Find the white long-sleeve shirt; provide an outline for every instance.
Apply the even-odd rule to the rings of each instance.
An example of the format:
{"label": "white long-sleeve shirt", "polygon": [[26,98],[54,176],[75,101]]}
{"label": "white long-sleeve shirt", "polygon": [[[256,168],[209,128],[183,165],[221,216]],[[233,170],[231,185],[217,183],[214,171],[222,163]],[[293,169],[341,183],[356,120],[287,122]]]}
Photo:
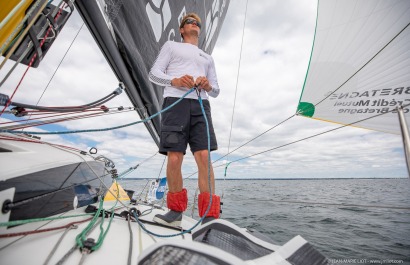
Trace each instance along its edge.
{"label": "white long-sleeve shirt", "polygon": [[[185,75],[190,75],[194,77],[194,81],[198,77],[205,76],[208,80],[212,88],[211,92],[206,92],[203,88],[201,91],[201,99],[208,99],[208,95],[212,97],[217,97],[220,91],[217,80],[217,77],[213,58],[200,49],[196,46],[189,43],[182,43],[170,41],[167,41],[163,46],[155,62],[150,71],[149,76],[150,81],[161,86],[165,86],[163,97],[182,97],[189,89],[182,87],[176,87],[171,85],[171,80],[175,78],[179,78]],[[196,99],[198,98],[194,91],[185,97]]]}

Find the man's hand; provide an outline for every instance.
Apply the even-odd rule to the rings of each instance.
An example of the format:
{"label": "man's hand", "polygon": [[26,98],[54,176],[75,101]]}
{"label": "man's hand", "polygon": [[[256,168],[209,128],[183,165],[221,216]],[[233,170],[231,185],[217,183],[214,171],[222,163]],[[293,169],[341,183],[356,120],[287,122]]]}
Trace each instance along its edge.
{"label": "man's hand", "polygon": [[212,88],[207,78],[203,76],[196,78],[195,84],[198,88],[203,89],[208,92],[212,90]]}
{"label": "man's hand", "polygon": [[171,84],[172,86],[179,87],[185,87],[189,89],[195,86],[194,79],[192,76],[188,75],[185,75],[179,78],[176,78],[172,79]]}

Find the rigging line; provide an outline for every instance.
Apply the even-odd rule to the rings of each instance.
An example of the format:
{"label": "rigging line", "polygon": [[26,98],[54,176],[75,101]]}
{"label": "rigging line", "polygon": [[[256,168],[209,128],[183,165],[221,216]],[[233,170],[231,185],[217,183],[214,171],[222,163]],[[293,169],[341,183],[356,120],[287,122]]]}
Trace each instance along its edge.
{"label": "rigging line", "polygon": [[[67,116],[77,114],[75,115],[80,115],[78,111],[66,112],[58,114],[54,112],[43,111],[39,110],[23,110],[19,113],[31,113],[31,116],[39,116],[41,117],[29,118],[31,119],[12,120],[5,122],[0,122],[0,124],[13,124],[20,123],[25,121],[45,119],[53,117]],[[93,108],[81,111],[81,113],[92,112],[94,113],[88,113],[89,115],[94,114],[100,116],[104,115],[108,115],[122,113],[134,111],[134,108],[127,108],[119,109],[114,107],[112,108],[107,108],[95,107],[97,108]],[[7,111],[4,113],[9,114],[11,114],[16,116],[16,112],[11,111]]]}
{"label": "rigging line", "polygon": [[11,102],[11,98],[9,104],[18,107],[27,108],[35,110],[40,110],[52,112],[62,112],[81,111],[86,110],[97,107],[97,106],[107,102],[118,95],[123,92],[117,88],[115,91],[104,97],[96,101],[83,105],[77,106],[73,106],[53,107],[39,106],[22,103],[15,102]]}
{"label": "rigging line", "polygon": [[[91,118],[109,115],[120,114],[127,112],[133,112],[133,110],[128,110],[124,112],[119,112],[99,113],[92,113],[79,115],[75,116],[71,116],[49,120],[47,120],[32,122],[28,124],[20,124],[12,125],[1,127],[1,129],[6,130],[16,130],[21,129],[38,126],[45,125],[53,123],[57,123],[62,122],[76,120]],[[15,120],[14,123],[16,123]]]}
{"label": "rigging line", "polygon": [[[338,90],[351,79],[367,65],[379,54],[391,43],[410,25],[410,23],[409,23],[399,32],[383,47],[369,60],[350,77],[330,94],[314,105],[316,106],[318,105],[331,96],[331,94],[332,94]],[[249,144],[249,143],[258,138],[264,134],[269,131],[288,120],[296,115],[300,113],[296,113],[277,125],[276,125],[259,135],[242,145],[237,148],[231,152],[229,152],[225,155],[219,158],[212,163],[216,162],[237,150],[245,145]],[[371,117],[348,124],[342,127],[348,126],[353,124],[385,114],[385,113],[377,115]],[[270,149],[263,152],[252,155],[253,156],[255,155],[264,153],[278,148],[272,148],[274,149]],[[232,162],[236,162],[243,159],[251,157],[252,156],[250,156],[246,157]],[[288,144],[278,147],[279,148],[283,147],[290,144]],[[195,174],[195,173],[187,177],[188,178]],[[387,112],[388,113],[392,111]]]}
{"label": "rigging line", "polygon": [[[69,134],[76,133],[93,132],[97,132],[113,130],[122,128],[146,122],[152,119],[157,116],[173,107],[177,104],[190,93],[195,89],[193,88],[189,90],[175,102],[166,108],[156,113],[145,119],[130,123],[122,125],[106,128],[99,129],[77,130],[68,131],[40,132],[30,131],[24,133],[31,134],[39,134],[43,135],[54,134]],[[19,133],[11,130],[1,130],[0,128],[0,132]]]}
{"label": "rigging line", "polygon": [[[82,223],[91,220],[91,218],[90,218],[83,220],[69,223],[69,224],[57,227],[48,228],[29,231],[18,232],[5,234],[0,234],[0,238],[7,238],[12,237],[23,236],[40,233],[53,231],[62,229],[66,228],[66,229],[71,227],[78,223]],[[78,216],[73,216],[76,217]]]}
{"label": "rigging line", "polygon": [[[49,86],[55,75],[65,58],[72,46],[74,42],[78,36],[84,25],[84,23],[83,22],[81,26],[79,29],[74,38],[70,44],[64,55],[60,61],[58,65],[50,79],[48,83],[44,89],[36,104],[36,106],[38,105],[42,98]],[[31,116],[30,114],[30,116],[29,119]]]}
{"label": "rigging line", "polygon": [[[116,200],[118,202],[127,209],[129,209],[129,207],[124,204],[121,200],[119,200],[118,196],[111,191],[109,187],[105,184],[102,178],[97,173],[83,156],[79,154],[71,152],[65,149],[58,146],[50,145],[52,146],[63,151],[76,155],[82,159],[87,165],[93,173],[99,180],[102,185],[106,188],[107,192],[109,192]],[[91,157],[93,158],[92,155]],[[103,175],[102,177],[104,177]]]}
{"label": "rigging line", "polygon": [[[32,121],[46,119],[57,117],[66,116],[77,114],[78,116],[78,112],[62,113],[57,114],[53,112],[33,111],[23,111],[23,113],[27,112],[31,112],[31,116],[36,116],[43,115],[39,117],[37,117],[24,119],[18,120],[12,120],[5,122],[0,122],[0,125],[11,124],[20,124],[26,121],[26,125],[29,121]],[[91,110],[87,110],[83,112],[92,112],[94,113],[89,113],[86,115],[97,114],[102,114],[99,112],[103,111],[100,109],[95,109]],[[14,114],[12,113],[7,113],[10,114]]]}
{"label": "rigging line", "polygon": [[[12,141],[27,142],[39,144],[47,144],[51,146],[57,146],[68,149],[72,151],[75,151],[79,153],[83,151],[72,147],[71,147],[58,144],[54,144],[34,139],[24,139],[12,137],[8,137],[0,136],[0,140]],[[23,137],[27,137],[27,134],[20,134],[17,136]]]}
{"label": "rigging line", "polygon": [[[62,265],[68,258],[78,247],[76,243],[74,243],[74,246],[66,252],[62,258],[55,264],[57,265]],[[102,220],[99,219],[86,235],[87,236],[99,225]]]}
{"label": "rigging line", "polygon": [[[100,113],[92,113],[80,115],[64,118],[52,120],[45,123],[43,124],[47,124],[61,122],[68,121],[85,119],[98,117],[112,115],[118,114],[122,114],[126,112],[133,112],[132,110],[128,110],[124,112],[118,112]],[[32,127],[33,125],[29,126],[26,127]],[[38,125],[43,125],[41,124],[40,124]],[[39,126],[37,125],[36,125],[34,126]]]}
{"label": "rigging line", "polygon": [[292,118],[296,116],[296,114],[294,114],[282,121],[265,131],[248,141],[241,145],[235,149],[233,150],[229,153],[219,158],[212,163],[214,163],[220,160],[230,154],[236,151],[246,145],[260,137],[265,134],[279,126],[286,122]]}
{"label": "rigging line", "polygon": [[[71,226],[67,227],[63,234],[61,235],[59,239],[55,244],[53,248],[50,252],[46,259],[46,260],[43,265],[47,265],[48,264],[50,260],[56,252],[59,246],[68,232],[73,229],[77,229],[79,227],[76,225],[69,225]],[[91,220],[91,219],[92,218],[88,219]]]}
{"label": "rigging line", "polygon": [[[373,116],[362,119],[357,121],[334,128],[327,131],[321,132],[304,138],[285,144],[260,152],[251,155],[235,160],[229,163],[237,162],[251,157],[265,153],[291,145],[300,142],[319,136],[327,133],[341,129],[355,124],[364,121],[380,116],[384,115],[391,112],[395,111],[394,109],[384,113],[378,114]],[[405,107],[410,106],[410,103],[406,105],[402,107]],[[214,167],[219,167],[224,165],[218,165],[220,166],[216,166]]]}
{"label": "rigging line", "polygon": [[[383,47],[367,62],[342,84],[335,90],[316,104],[315,103],[315,107],[325,100],[332,94],[338,90],[351,79],[367,65],[379,54],[403,32],[410,24],[409,22],[403,29],[399,32]],[[284,121],[278,124],[252,139],[234,150],[226,155],[223,156],[213,162],[214,163],[225,157],[231,153],[248,144],[257,138],[269,131],[298,114],[300,113],[296,113],[288,118]],[[276,148],[269,149],[260,153],[259,153],[233,161],[234,162],[235,162],[260,154],[280,148],[288,145],[290,144],[285,144],[287,145],[283,145]],[[377,115],[360,120],[340,127],[341,128],[352,125],[359,122],[379,116],[386,114],[387,113],[383,113]],[[306,139],[312,138],[311,136],[304,139]],[[187,178],[191,177],[193,174],[187,177]],[[305,140],[303,139],[300,140],[296,142],[298,142],[302,140]],[[387,112],[388,113],[392,111]],[[292,144],[294,143],[289,143]]]}
{"label": "rigging line", "polygon": [[129,213],[127,217],[128,224],[129,234],[129,244],[128,257],[128,261],[127,265],[131,265],[132,254],[133,244],[133,234],[131,226],[131,217]]}
{"label": "rigging line", "polygon": [[207,140],[208,162],[207,160],[208,167],[208,171],[207,175],[208,179],[208,187],[210,196],[209,201],[209,203],[206,210],[204,214],[195,225],[188,229],[175,234],[171,234],[165,235],[155,233],[147,229],[139,219],[135,211],[132,212],[136,220],[141,228],[147,233],[154,236],[158,237],[167,238],[171,237],[182,236],[187,233],[191,233],[193,229],[203,222],[203,221],[207,215],[211,208],[213,198],[212,193],[213,195],[211,181],[211,170],[210,143],[210,132],[208,120],[205,111],[203,104],[203,102],[199,92],[197,91],[198,99],[204,120],[205,120],[207,136]]}
{"label": "rigging line", "polygon": [[[43,0],[44,2],[37,12],[38,13],[34,14],[33,18],[24,30],[23,32],[17,40],[10,49],[9,49],[5,58],[1,63],[0,66],[0,70],[4,66],[6,62],[17,48],[27,33],[31,28],[46,6],[47,4],[47,0]],[[6,42],[2,47],[0,51],[0,55],[2,55],[6,48],[6,43],[7,45],[11,42],[12,38],[12,37],[17,33],[11,33],[14,35],[12,36],[9,36],[9,38]],[[32,8],[34,9],[30,12],[34,12],[36,6],[40,4],[42,0],[39,0]],[[27,14],[21,23],[18,26],[18,27],[23,24],[22,22],[28,19],[28,18]],[[17,28],[14,30],[17,31],[21,29],[16,30]]]}
{"label": "rigging line", "polygon": [[33,43],[30,41],[26,49],[22,54],[19,59],[15,62],[13,66],[8,72],[0,83],[0,87],[4,86],[3,85],[10,76],[14,71],[15,69],[21,62],[26,56],[33,46]]}
{"label": "rigging line", "polygon": [[161,168],[159,172],[159,174],[157,178],[158,181],[160,178],[160,176],[162,172],[164,166],[167,156],[164,156],[164,158]]}
{"label": "rigging line", "polygon": [[[6,204],[4,204],[5,209],[12,210],[12,209],[26,204],[32,202],[36,200],[43,199],[49,197],[62,191],[70,190],[72,189],[79,184],[85,184],[95,180],[97,180],[97,178],[93,178],[80,183],[76,183],[66,187],[62,188],[49,192],[33,197],[18,201],[14,202],[10,202]],[[77,165],[73,172],[76,170],[79,165]]]}
{"label": "rigging line", "polygon": [[[238,150],[244,146],[248,144],[265,134],[277,127],[283,124],[298,114],[294,114],[284,120],[273,126],[267,130],[266,130],[260,134],[246,142],[230,152],[223,156],[211,162],[213,164]],[[190,175],[184,178],[185,179],[187,179],[194,175],[198,173],[198,170]],[[223,166],[221,165],[217,166],[215,167],[218,167]]]}
{"label": "rigging line", "polygon": [[401,30],[386,44],[372,57],[361,67],[354,73],[344,82],[327,96],[317,103],[314,105],[316,106],[318,105],[328,98],[334,93],[337,91],[349,81],[365,67],[389,45],[405,30],[409,27],[410,23],[409,23]]}
{"label": "rigging line", "polygon": [[141,165],[147,161],[151,159],[159,153],[157,152],[155,153],[151,156],[145,159],[140,163],[139,162],[136,166],[132,167],[131,167],[118,175],[120,176],[116,179],[122,180],[126,175],[127,175],[138,168]]}
{"label": "rigging line", "polygon": [[[21,84],[28,71],[31,67],[38,55],[37,51],[31,59],[23,75],[8,101],[6,103],[3,109],[0,113],[0,117],[2,115],[5,110],[11,102],[11,101]],[[51,24],[47,31],[40,44],[40,49],[44,44],[45,42],[49,33],[52,29],[52,28]],[[14,48],[17,46],[13,46],[12,50],[10,50],[5,60],[4,59],[1,65],[0,66],[0,70],[8,58],[9,57],[10,57],[12,52],[14,52]],[[59,11],[55,17],[55,21],[60,15],[62,10],[62,6]],[[39,11],[40,12],[44,9],[46,4],[47,4],[47,0]],[[36,20],[33,19],[30,24],[35,22],[34,21]],[[30,25],[25,29],[28,29],[32,26]],[[21,37],[25,37],[23,33]],[[19,41],[16,42],[19,43]]]}
{"label": "rigging line", "polygon": [[239,79],[239,75],[241,66],[241,62],[243,47],[244,37],[246,21],[248,5],[248,0],[246,2],[246,3],[244,20],[243,25],[242,37],[241,42],[239,58],[237,74],[235,90],[234,101],[233,109],[232,110],[231,123],[229,136],[228,147],[227,155],[226,156],[229,154],[230,150],[231,138],[233,125],[234,115],[235,111],[237,94]]}

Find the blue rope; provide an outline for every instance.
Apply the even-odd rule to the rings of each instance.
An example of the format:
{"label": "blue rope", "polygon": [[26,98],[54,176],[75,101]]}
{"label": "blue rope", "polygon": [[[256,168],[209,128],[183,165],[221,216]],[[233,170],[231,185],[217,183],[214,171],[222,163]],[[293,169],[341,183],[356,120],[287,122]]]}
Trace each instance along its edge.
{"label": "blue rope", "polygon": [[[150,120],[164,112],[168,110],[177,104],[184,98],[194,90],[196,88],[191,88],[191,89],[175,102],[169,106],[147,118],[146,119],[131,123],[123,125],[108,128],[98,129],[79,130],[65,131],[44,132],[28,131],[24,131],[25,134],[40,135],[48,135],[53,134],[51,135],[60,134],[71,134],[76,133],[93,132],[97,132],[113,130],[122,128],[130,126],[149,121]],[[16,134],[18,133],[22,133],[21,131],[9,130],[0,130],[0,132],[5,133],[12,133]]]}
{"label": "blue rope", "polygon": [[[201,223],[207,215],[210,210],[212,203],[212,189],[210,175],[211,160],[210,159],[210,137],[209,126],[205,111],[203,105],[202,98],[200,97],[200,93],[197,92],[198,96],[198,99],[201,109],[203,115],[205,120],[207,132],[208,163],[208,182],[210,193],[210,201],[208,205],[207,209],[205,213],[197,223],[190,228],[184,231],[175,234],[165,235],[158,234],[153,232],[149,231],[139,219],[134,210],[133,214],[134,218],[135,218],[140,226],[145,232],[149,234],[157,237],[168,238],[182,235],[187,233],[191,233],[191,231]],[[192,88],[191,90],[195,89],[196,88]]]}
{"label": "blue rope", "polygon": [[200,97],[200,93],[198,93],[198,99],[200,104],[201,110],[205,120],[207,131],[207,139],[208,159],[208,187],[210,191],[210,200],[206,211],[200,220],[202,223],[202,221],[207,215],[210,210],[212,203],[212,197],[213,199],[212,193],[212,189],[210,175],[211,160],[210,153],[210,134],[208,120],[206,116],[205,110],[204,110],[202,98]]}

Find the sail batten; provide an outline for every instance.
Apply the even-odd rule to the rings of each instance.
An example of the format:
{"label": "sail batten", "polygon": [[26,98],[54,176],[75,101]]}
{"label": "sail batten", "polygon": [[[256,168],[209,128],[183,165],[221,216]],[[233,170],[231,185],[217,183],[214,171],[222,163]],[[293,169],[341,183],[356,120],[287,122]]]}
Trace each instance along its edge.
{"label": "sail batten", "polygon": [[[358,0],[342,1],[334,0],[332,1],[319,1],[317,22],[314,46],[308,71],[298,108],[299,113],[308,117],[343,124],[354,124],[358,127],[393,133],[400,133],[396,109],[400,104],[405,105],[410,103],[410,54],[408,47],[410,40],[410,1],[380,1]],[[405,108],[404,112],[408,113],[410,108]]]}

